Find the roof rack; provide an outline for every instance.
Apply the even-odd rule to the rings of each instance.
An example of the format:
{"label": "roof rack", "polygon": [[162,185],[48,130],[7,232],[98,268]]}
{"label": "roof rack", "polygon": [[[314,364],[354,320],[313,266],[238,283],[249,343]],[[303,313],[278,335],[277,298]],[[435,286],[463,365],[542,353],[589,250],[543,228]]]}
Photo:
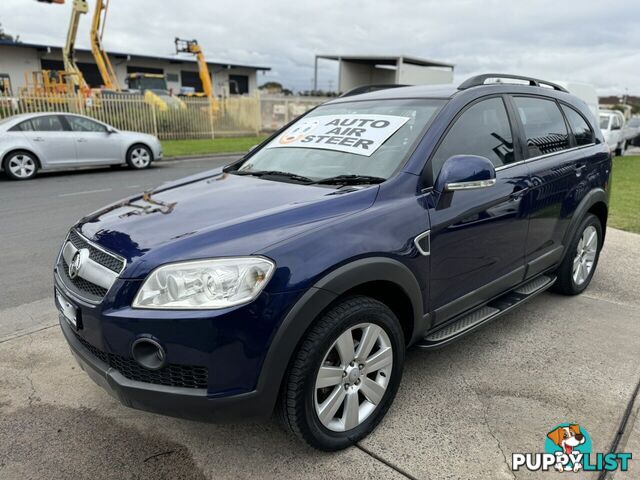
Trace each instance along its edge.
{"label": "roof rack", "polygon": [[543,80],[524,76],[507,74],[489,73],[475,76],[468,79],[458,86],[458,90],[462,90],[477,86],[485,85],[485,81],[491,78],[520,80],[529,82],[529,85],[539,87],[542,85],[548,86],[555,90],[570,93],[565,88],[557,84]]}

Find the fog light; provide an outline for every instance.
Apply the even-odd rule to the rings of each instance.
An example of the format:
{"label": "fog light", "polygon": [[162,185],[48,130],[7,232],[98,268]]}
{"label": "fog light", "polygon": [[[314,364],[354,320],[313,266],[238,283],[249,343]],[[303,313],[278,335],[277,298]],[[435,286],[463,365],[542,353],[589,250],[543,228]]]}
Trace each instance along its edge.
{"label": "fog light", "polygon": [[154,340],[147,338],[139,338],[132,344],[132,357],[142,366],[150,370],[157,370],[163,368],[166,363],[166,355],[164,350],[160,344]]}

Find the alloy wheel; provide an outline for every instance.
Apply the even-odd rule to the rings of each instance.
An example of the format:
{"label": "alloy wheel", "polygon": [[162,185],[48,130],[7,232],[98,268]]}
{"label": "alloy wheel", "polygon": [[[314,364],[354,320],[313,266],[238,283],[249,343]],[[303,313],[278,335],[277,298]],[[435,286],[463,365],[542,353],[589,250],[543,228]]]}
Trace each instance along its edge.
{"label": "alloy wheel", "polygon": [[150,164],[151,158],[149,152],[143,148],[139,147],[132,150],[131,155],[131,161],[135,167],[140,168],[144,168]]}
{"label": "alloy wheel", "polygon": [[21,153],[14,156],[9,160],[8,164],[8,168],[15,177],[23,179],[31,177],[34,173],[36,169],[36,163],[34,159],[30,156],[26,154]]}
{"label": "alloy wheel", "polygon": [[339,432],[350,430],[358,426],[370,416],[381,401],[388,387],[392,371],[393,361],[392,345],[387,334],[382,327],[372,323],[364,323],[351,327],[340,335],[326,353],[316,377],[314,398],[315,410],[320,422],[329,430]]}
{"label": "alloy wheel", "polygon": [[579,241],[577,247],[576,255],[573,262],[572,274],[574,283],[578,286],[582,285],[588,278],[593,268],[597,252],[598,244],[598,234],[596,229],[592,224],[585,228]]}

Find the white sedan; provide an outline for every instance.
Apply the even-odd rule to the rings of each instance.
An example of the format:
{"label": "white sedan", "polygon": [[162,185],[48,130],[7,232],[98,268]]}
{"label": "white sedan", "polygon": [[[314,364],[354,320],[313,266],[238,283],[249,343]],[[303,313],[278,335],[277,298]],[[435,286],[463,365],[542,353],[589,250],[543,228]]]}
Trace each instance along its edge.
{"label": "white sedan", "polygon": [[149,167],[152,161],[162,158],[162,148],[160,142],[155,136],[141,133],[118,130],[109,125],[87,117],[74,114],[49,112],[19,115],[0,120],[0,168],[10,179],[25,180],[33,178],[39,170],[46,170],[77,167],[127,164],[131,169],[143,169]]}

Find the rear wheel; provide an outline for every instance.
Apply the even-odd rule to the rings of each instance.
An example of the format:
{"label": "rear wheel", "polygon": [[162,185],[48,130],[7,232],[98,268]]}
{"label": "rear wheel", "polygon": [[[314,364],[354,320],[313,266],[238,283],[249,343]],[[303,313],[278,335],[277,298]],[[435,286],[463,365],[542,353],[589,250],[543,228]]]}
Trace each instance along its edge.
{"label": "rear wheel", "polygon": [[16,180],[26,180],[34,178],[36,176],[38,169],[38,164],[35,155],[25,151],[18,151],[10,154],[4,159],[3,169],[10,178]]}
{"label": "rear wheel", "polygon": [[401,379],[405,346],[402,328],[392,311],[385,305],[369,297],[358,296],[346,299],[332,308],[312,327],[293,359],[283,387],[280,405],[282,417],[286,426],[313,447],[329,451],[345,448],[355,443],[370,433],[383,417],[394,399]]}
{"label": "rear wheel", "polygon": [[143,145],[139,144],[131,147],[128,151],[126,160],[129,167],[135,169],[144,169],[149,167],[153,159],[152,153],[149,148]]}
{"label": "rear wheel", "polygon": [[586,289],[592,278],[596,268],[602,243],[602,227],[599,219],[594,214],[587,214],[576,231],[562,263],[557,271],[558,278],[553,288],[556,292],[568,295],[577,295]]}

